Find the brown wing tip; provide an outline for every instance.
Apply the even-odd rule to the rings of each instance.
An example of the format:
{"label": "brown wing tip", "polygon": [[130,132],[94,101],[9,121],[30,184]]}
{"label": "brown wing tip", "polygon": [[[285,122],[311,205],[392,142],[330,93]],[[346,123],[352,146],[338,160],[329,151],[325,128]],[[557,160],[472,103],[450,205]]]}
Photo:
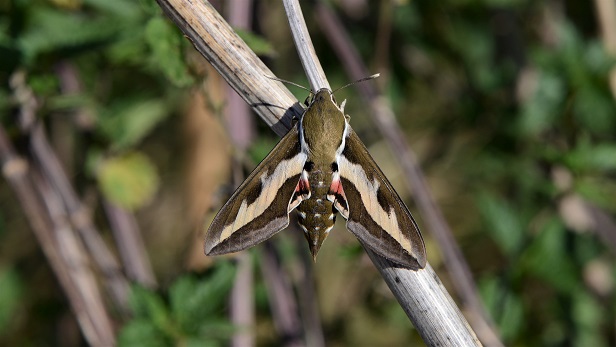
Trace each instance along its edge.
{"label": "brown wing tip", "polygon": [[214,256],[227,254],[237,252],[238,250],[231,247],[229,243],[225,242],[219,243],[212,243],[207,241],[209,240],[206,240],[204,244],[204,252],[206,256]]}
{"label": "brown wing tip", "polygon": [[421,256],[418,259],[414,256],[410,256],[409,255],[410,259],[395,259],[376,253],[380,256],[388,260],[396,265],[403,268],[415,271],[419,270],[424,269],[427,263],[425,257]]}
{"label": "brown wing tip", "polygon": [[207,256],[219,255],[218,254],[215,250],[216,247],[213,247],[209,246],[209,248],[207,242],[204,246],[204,254]]}
{"label": "brown wing tip", "polygon": [[421,246],[413,247],[413,253],[410,254],[405,252],[404,256],[397,259],[389,259],[392,261],[403,266],[405,268],[413,270],[419,270],[425,268],[427,261],[426,256],[425,249],[422,241]]}

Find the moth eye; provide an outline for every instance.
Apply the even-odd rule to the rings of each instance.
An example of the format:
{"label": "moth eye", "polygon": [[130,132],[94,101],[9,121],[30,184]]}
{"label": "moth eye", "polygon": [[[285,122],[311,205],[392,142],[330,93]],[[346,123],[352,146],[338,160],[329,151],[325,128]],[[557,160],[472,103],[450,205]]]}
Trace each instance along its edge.
{"label": "moth eye", "polygon": [[314,162],[310,161],[307,161],[304,166],[304,170],[308,172],[311,172],[313,170],[314,166]]}
{"label": "moth eye", "polygon": [[331,165],[331,168],[333,172],[337,172],[338,170],[338,164],[335,162],[334,161]]}

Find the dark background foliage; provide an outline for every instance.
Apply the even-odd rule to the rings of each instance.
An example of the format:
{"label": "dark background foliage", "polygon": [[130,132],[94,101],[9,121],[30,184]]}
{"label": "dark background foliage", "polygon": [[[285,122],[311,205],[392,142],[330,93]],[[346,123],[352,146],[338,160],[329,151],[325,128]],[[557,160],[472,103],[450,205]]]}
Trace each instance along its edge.
{"label": "dark background foliage", "polygon": [[[396,112],[397,118],[417,154],[431,189],[471,267],[482,298],[506,346],[611,346],[615,345],[616,297],[614,293],[616,237],[616,106],[609,76],[614,76],[614,54],[602,37],[597,1],[467,0],[419,1],[331,1],[367,65],[383,76],[375,81]],[[18,75],[37,101],[36,114],[71,181],[111,248],[114,242],[102,201],[108,201],[135,215],[159,284],[156,289],[134,288],[131,302],[132,318],[112,315],[122,345],[224,345],[234,330],[227,318],[227,300],[235,272],[229,258],[207,258],[200,252],[204,226],[223,203],[234,183],[230,178],[233,148],[224,128],[246,126],[224,122],[226,88],[215,71],[203,60],[152,0],[2,0],[0,8],[0,121],[20,155],[30,158],[27,135],[19,125]],[[68,302],[34,236],[10,185],[0,180],[0,344],[29,346],[80,345],[84,343]],[[314,267],[318,306],[327,345],[402,345],[420,339],[355,240],[338,224]],[[279,1],[256,1],[252,7],[252,29],[237,31],[279,77],[306,85]],[[348,99],[346,108],[353,125],[416,216],[426,240],[429,261],[451,289],[438,247],[413,206],[412,189],[404,188],[394,154],[389,152],[371,123],[366,106],[351,87],[338,92],[337,100]],[[320,58],[334,88],[350,82],[316,22],[311,1],[303,10]],[[255,331],[259,345],[278,345],[262,276],[256,271],[255,293],[257,320]],[[278,139],[257,119],[258,133],[244,158],[247,167],[261,160]],[[304,245],[297,248],[289,230],[274,238],[291,278],[296,278],[298,253],[309,251]],[[223,1],[213,3],[224,15],[231,5]],[[306,91],[292,88],[301,101]],[[259,249],[250,258],[259,263]]]}

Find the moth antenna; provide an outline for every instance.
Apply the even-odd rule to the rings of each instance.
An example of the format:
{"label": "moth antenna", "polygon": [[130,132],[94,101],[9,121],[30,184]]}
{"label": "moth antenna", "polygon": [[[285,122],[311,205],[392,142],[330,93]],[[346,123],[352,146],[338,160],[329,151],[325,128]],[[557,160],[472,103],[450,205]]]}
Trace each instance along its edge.
{"label": "moth antenna", "polygon": [[267,78],[292,85],[300,88],[306,90],[312,94],[312,90],[296,83],[282,79],[272,76],[266,76]]}
{"label": "moth antenna", "polygon": [[338,91],[342,89],[358,83],[373,79],[374,79],[380,76],[380,73],[379,73],[366,77],[360,79],[345,85],[334,90],[332,93],[333,94]]}

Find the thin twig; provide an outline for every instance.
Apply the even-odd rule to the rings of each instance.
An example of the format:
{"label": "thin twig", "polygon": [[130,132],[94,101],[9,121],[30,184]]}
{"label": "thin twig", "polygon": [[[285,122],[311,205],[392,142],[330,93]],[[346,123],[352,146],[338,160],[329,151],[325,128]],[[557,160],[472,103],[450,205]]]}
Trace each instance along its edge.
{"label": "thin twig", "polygon": [[[300,269],[299,278],[296,282],[297,294],[299,306],[300,314],[304,328],[306,344],[312,347],[322,347],[326,346],[324,334],[321,321],[314,278],[314,261],[309,252],[299,251],[300,265],[297,267]],[[295,240],[295,245],[296,249],[304,249],[305,245],[305,239],[302,233],[296,225],[290,226],[292,236]]]}
{"label": "thin twig", "polygon": [[284,6],[286,11],[289,24],[293,33],[293,39],[306,75],[313,91],[317,91],[322,88],[331,89],[328,81],[319,61],[312,59],[317,56],[309,34],[299,3],[295,1],[283,1]]}
{"label": "thin twig", "polygon": [[137,283],[148,288],[157,288],[157,283],[145,245],[138,225],[135,217],[133,213],[103,198],[103,205],[110,224],[110,228],[114,236],[115,242],[128,278]]}
{"label": "thin twig", "polygon": [[613,254],[616,254],[616,223],[610,215],[610,214],[590,202],[583,200],[583,207],[593,220],[593,226],[600,240],[611,250]]}
{"label": "thin twig", "polygon": [[305,345],[302,340],[301,324],[297,308],[297,304],[293,295],[293,291],[290,283],[286,277],[279,275],[284,272],[277,257],[277,253],[271,241],[265,241],[265,246],[263,250],[261,258],[262,266],[261,266],[272,311],[272,315],[275,326],[282,338],[284,346],[289,347],[300,347]]}
{"label": "thin twig", "polygon": [[[403,134],[387,101],[379,96],[378,92],[373,83],[364,83],[355,85],[371,108],[374,121],[382,133],[393,153],[397,154],[405,175],[407,186],[413,187],[414,197],[423,216],[439,245],[444,256],[444,261],[453,283],[469,314],[469,320],[483,343],[487,346],[503,346],[493,327],[492,323],[482,304],[469,267],[440,209],[433,198],[422,171],[418,164],[417,157],[410,147]],[[327,37],[332,48],[338,55],[351,80],[355,80],[370,75],[348,35],[339,20],[330,8],[318,0],[315,8],[317,21],[321,26],[323,31],[328,33]]]}

